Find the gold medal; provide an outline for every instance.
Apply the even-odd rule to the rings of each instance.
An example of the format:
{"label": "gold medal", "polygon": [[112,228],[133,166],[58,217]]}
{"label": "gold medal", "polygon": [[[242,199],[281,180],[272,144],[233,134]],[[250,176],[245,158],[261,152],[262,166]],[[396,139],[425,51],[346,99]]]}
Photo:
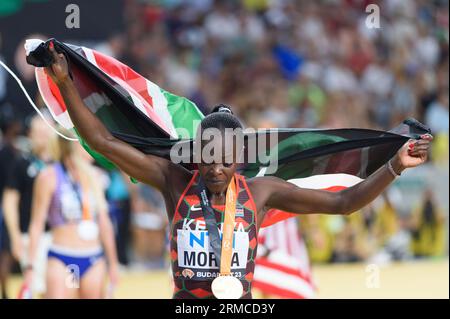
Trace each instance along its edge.
{"label": "gold medal", "polygon": [[225,215],[222,233],[221,258],[220,271],[220,275],[213,280],[211,288],[215,297],[219,299],[239,299],[243,293],[243,285],[239,279],[231,275],[231,269],[232,247],[234,232],[234,225],[236,209],[237,191],[235,177],[233,177],[228,187],[226,196]]}
{"label": "gold medal", "polygon": [[242,297],[243,291],[243,286],[240,280],[235,277],[231,275],[225,276],[227,275],[221,275],[214,279],[211,286],[212,291],[214,295],[217,299],[238,299]]}

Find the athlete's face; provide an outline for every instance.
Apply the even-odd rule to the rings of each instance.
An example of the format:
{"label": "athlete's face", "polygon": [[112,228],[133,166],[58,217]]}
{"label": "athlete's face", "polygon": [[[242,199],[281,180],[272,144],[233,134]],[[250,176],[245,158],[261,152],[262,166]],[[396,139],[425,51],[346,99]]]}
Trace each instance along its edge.
{"label": "athlete's face", "polygon": [[226,143],[225,137],[218,142],[214,141],[207,141],[203,143],[202,152],[203,155],[201,161],[198,165],[200,175],[204,181],[207,188],[211,193],[218,194],[224,194],[237,168],[237,159],[240,153],[236,151],[236,143]]}

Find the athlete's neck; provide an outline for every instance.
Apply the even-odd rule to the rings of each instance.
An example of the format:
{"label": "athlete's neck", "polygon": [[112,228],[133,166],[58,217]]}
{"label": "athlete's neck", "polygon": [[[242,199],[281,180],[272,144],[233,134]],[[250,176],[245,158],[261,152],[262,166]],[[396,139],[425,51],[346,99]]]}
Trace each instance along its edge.
{"label": "athlete's neck", "polygon": [[207,192],[209,193],[208,196],[211,203],[219,205],[222,204],[224,204],[226,197],[226,188],[224,191],[220,192]]}

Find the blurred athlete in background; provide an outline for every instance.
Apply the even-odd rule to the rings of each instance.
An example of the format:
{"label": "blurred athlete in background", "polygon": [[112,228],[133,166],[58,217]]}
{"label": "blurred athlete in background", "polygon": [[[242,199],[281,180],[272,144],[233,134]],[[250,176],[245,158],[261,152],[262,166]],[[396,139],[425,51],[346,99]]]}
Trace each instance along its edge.
{"label": "blurred athlete in background", "polygon": [[[29,124],[28,136],[30,147],[29,151],[18,155],[12,166],[5,183],[3,198],[3,206],[4,216],[10,239],[12,255],[19,262],[22,267],[28,263],[27,258],[27,254],[29,242],[28,230],[31,217],[31,209],[34,181],[39,172],[43,170],[50,160],[49,145],[50,131],[43,119],[36,115],[30,119]],[[45,277],[46,255],[51,239],[50,234],[46,233],[38,244],[38,249],[36,259],[34,281],[31,288],[36,293],[45,293]]]}
{"label": "blurred athlete in background", "polygon": [[[112,225],[108,214],[106,202],[98,173],[90,163],[87,154],[79,144],[55,137],[55,156],[56,162],[40,173],[35,182],[30,230],[30,240],[29,259],[31,263],[27,266],[26,279],[29,283],[32,279],[38,243],[47,219],[53,238],[52,245],[48,253],[46,298],[100,298],[104,296],[105,276],[108,271],[112,286],[118,283],[118,264]],[[68,270],[71,274],[68,278]]]}

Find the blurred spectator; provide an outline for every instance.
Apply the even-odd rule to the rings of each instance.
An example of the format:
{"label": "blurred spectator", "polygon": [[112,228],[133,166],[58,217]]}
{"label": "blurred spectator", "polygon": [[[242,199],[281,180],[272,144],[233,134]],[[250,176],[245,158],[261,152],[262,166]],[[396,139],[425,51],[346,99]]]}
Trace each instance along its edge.
{"label": "blurred spectator", "polygon": [[387,192],[382,194],[382,202],[381,206],[376,210],[376,214],[375,221],[373,227],[373,233],[378,243],[378,247],[383,247],[388,243],[389,239],[393,236],[398,232],[400,227],[398,219],[397,212]]}
{"label": "blurred spectator", "polygon": [[348,69],[340,58],[337,58],[334,64],[329,65],[326,69],[324,73],[323,84],[326,90],[330,92],[344,91],[345,92],[352,92],[358,90],[357,82],[356,78],[352,72]]}
{"label": "blurred spectator", "polygon": [[365,260],[369,255],[367,243],[367,229],[364,223],[362,212],[357,212],[347,217],[343,217],[343,225],[341,230],[336,235],[332,261],[335,262],[356,262]]}
{"label": "blurred spectator", "polygon": [[425,117],[425,122],[431,129],[434,134],[447,134],[448,136],[449,130],[449,100],[448,91],[442,90],[439,94],[436,100],[431,103],[427,110]]}
{"label": "blurred spectator", "polygon": [[116,239],[117,253],[120,264],[127,265],[129,261],[128,250],[130,242],[130,205],[129,194],[127,186],[126,178],[119,170],[113,170],[109,172],[109,184],[106,190],[106,198],[108,203],[110,218],[114,228]]}
{"label": "blurred spectator", "polygon": [[[6,224],[10,238],[10,248],[15,259],[23,268],[30,263],[27,257],[27,253],[29,246],[29,241],[28,230],[31,218],[32,199],[34,182],[39,172],[43,170],[50,161],[49,139],[51,135],[51,131],[47,126],[42,118],[35,114],[30,120],[28,124],[28,149],[21,152],[13,163],[6,180],[3,195],[3,207]],[[38,251],[36,261],[34,265],[36,275],[31,288],[35,293],[42,294],[45,292],[45,276],[47,252],[51,242],[51,235],[47,232],[38,245]]]}
{"label": "blurred spectator", "polygon": [[298,81],[290,85],[288,92],[289,104],[300,111],[299,117],[301,121],[301,124],[295,126],[306,127],[316,127],[320,121],[323,115],[326,98],[324,91],[312,80],[308,74],[302,73],[299,77]]}
{"label": "blurred spectator", "polygon": [[156,269],[164,267],[166,265],[164,257],[166,249],[166,229],[168,222],[165,210],[165,205],[164,200],[160,193],[151,187],[143,184],[132,185],[131,190],[132,224],[133,246],[134,258],[133,262],[135,267],[141,267],[149,269]]}
{"label": "blurred spectator", "polygon": [[125,43],[125,39],[123,35],[118,33],[111,36],[108,40],[97,45],[94,49],[104,54],[112,57],[119,60],[122,59]]}
{"label": "blurred spectator", "polygon": [[411,224],[412,236],[412,251],[415,257],[438,257],[443,255],[445,242],[445,228],[444,230],[445,220],[442,211],[435,199],[431,189],[427,189],[424,193],[421,203],[418,206],[413,212]]}
{"label": "blurred spectator", "polygon": [[337,216],[323,215],[306,215],[300,217],[300,224],[304,235],[310,258],[312,263],[326,263],[331,261],[333,256],[334,238],[334,233],[335,223],[332,222],[340,221],[335,218]]}
{"label": "blurred spectator", "polygon": [[[20,79],[24,87],[34,101],[37,107],[41,108],[44,104],[37,87],[35,77],[34,67],[26,63],[26,54],[24,48],[25,39],[40,39],[44,40],[49,37],[39,34],[31,34],[21,40],[15,49],[14,54],[14,64],[10,66]],[[33,109],[29,106],[29,102],[14,80],[8,73],[6,84],[7,91],[2,104],[2,100],[0,97],[0,123],[4,114],[7,116],[12,114],[16,117],[22,120],[22,124],[25,119],[33,113]],[[2,67],[0,67],[0,74],[4,71]]]}
{"label": "blurred spectator", "polygon": [[429,106],[425,114],[425,122],[431,129],[435,137],[434,143],[431,156],[432,160],[437,164],[441,166],[448,167],[449,143],[449,104],[448,91],[441,90],[436,99]]}
{"label": "blurred spectator", "polygon": [[[410,247],[411,238],[408,227],[408,218],[400,215],[397,208],[402,205],[403,198],[399,190],[392,187],[389,191],[383,193],[381,197],[376,202],[371,205],[374,209],[375,213],[375,218],[371,233],[374,237],[376,246],[371,257],[371,261],[377,263],[387,263],[391,261],[408,260],[411,256]],[[377,206],[377,202],[382,202]]]}
{"label": "blurred spectator", "polygon": [[230,6],[229,2],[222,1],[220,2],[216,2],[215,6],[212,11],[209,12],[205,20],[205,28],[208,34],[212,39],[220,41],[227,41],[231,40],[239,35],[240,31],[239,25],[239,21],[234,12]]}
{"label": "blurred spectator", "polygon": [[4,298],[8,298],[7,291],[7,281],[10,271],[12,263],[12,257],[10,249],[10,242],[2,208],[3,202],[2,198],[6,180],[8,175],[16,160],[19,152],[15,144],[21,130],[21,123],[16,119],[4,120],[5,123],[1,123],[2,141],[0,145],[0,223],[0,275],[1,297]]}
{"label": "blurred spectator", "polygon": [[[2,68],[0,68],[0,105],[1,105],[6,95],[6,91],[7,75],[7,71]],[[2,36],[0,32],[0,51],[1,53],[2,45]],[[5,63],[4,59],[0,53],[0,60]]]}

